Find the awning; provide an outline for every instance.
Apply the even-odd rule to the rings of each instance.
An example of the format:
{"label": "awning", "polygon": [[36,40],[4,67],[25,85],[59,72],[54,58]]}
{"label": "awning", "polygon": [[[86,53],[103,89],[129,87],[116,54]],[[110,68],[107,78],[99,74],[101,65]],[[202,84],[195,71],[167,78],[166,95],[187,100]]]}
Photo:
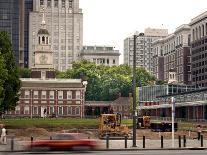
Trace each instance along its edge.
{"label": "awning", "polygon": [[[188,102],[176,103],[175,106],[178,107],[183,107],[192,106],[196,106],[207,105],[207,100],[202,101]],[[144,106],[140,106],[139,108],[140,110],[155,109],[167,108],[171,108],[172,105],[170,104],[160,104],[162,105],[158,105]]]}

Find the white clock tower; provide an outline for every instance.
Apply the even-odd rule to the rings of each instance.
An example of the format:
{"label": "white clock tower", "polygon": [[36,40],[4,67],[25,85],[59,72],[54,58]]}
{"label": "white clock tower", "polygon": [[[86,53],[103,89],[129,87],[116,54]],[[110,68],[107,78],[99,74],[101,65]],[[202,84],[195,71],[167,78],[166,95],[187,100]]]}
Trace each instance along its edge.
{"label": "white clock tower", "polygon": [[53,59],[53,53],[51,49],[50,40],[50,36],[48,30],[46,29],[46,25],[44,17],[44,13],[43,11],[43,16],[42,20],[41,27],[39,30],[37,35],[38,39],[38,43],[35,50],[34,55],[34,61],[35,59],[34,67],[32,67],[32,75],[31,73],[32,78],[39,78],[43,79],[50,78],[54,78],[54,76],[51,77],[52,74],[55,74],[51,72],[54,72]]}

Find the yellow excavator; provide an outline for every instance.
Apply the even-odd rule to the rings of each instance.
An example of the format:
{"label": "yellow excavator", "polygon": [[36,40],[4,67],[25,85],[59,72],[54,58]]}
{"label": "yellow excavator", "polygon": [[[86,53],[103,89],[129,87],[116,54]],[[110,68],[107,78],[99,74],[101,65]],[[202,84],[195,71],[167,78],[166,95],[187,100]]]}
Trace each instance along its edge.
{"label": "yellow excavator", "polygon": [[127,125],[122,125],[121,122],[121,114],[119,113],[115,114],[101,114],[100,120],[99,131],[99,136],[100,138],[104,138],[107,135],[117,137],[129,136],[129,129]]}

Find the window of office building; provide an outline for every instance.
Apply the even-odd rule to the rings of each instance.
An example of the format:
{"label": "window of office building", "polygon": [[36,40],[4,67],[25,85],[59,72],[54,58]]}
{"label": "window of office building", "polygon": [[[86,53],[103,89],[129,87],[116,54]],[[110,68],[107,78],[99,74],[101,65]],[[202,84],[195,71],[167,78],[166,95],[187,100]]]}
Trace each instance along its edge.
{"label": "window of office building", "polygon": [[57,8],[58,8],[58,0],[54,0],[54,7]]}
{"label": "window of office building", "polygon": [[62,8],[65,8],[65,0],[62,0]]}
{"label": "window of office building", "polygon": [[69,8],[72,8],[73,2],[73,0],[69,0]]}
{"label": "window of office building", "polygon": [[47,3],[47,7],[50,8],[51,6],[51,0],[48,0]]}
{"label": "window of office building", "polygon": [[44,0],[40,0],[40,5],[44,5]]}

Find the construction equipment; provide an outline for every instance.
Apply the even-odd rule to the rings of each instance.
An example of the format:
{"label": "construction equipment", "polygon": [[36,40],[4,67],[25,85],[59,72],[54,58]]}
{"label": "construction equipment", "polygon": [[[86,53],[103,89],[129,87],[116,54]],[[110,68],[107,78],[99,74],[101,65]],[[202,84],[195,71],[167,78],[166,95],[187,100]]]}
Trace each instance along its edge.
{"label": "construction equipment", "polygon": [[100,120],[99,131],[99,136],[100,138],[104,138],[107,135],[117,137],[128,136],[129,132],[128,126],[126,125],[122,125],[121,122],[121,114],[119,113],[115,114],[101,114]]}
{"label": "construction equipment", "polygon": [[150,123],[151,125],[150,120],[150,116],[144,116],[142,117],[138,117],[137,122],[137,128],[150,128]]}

